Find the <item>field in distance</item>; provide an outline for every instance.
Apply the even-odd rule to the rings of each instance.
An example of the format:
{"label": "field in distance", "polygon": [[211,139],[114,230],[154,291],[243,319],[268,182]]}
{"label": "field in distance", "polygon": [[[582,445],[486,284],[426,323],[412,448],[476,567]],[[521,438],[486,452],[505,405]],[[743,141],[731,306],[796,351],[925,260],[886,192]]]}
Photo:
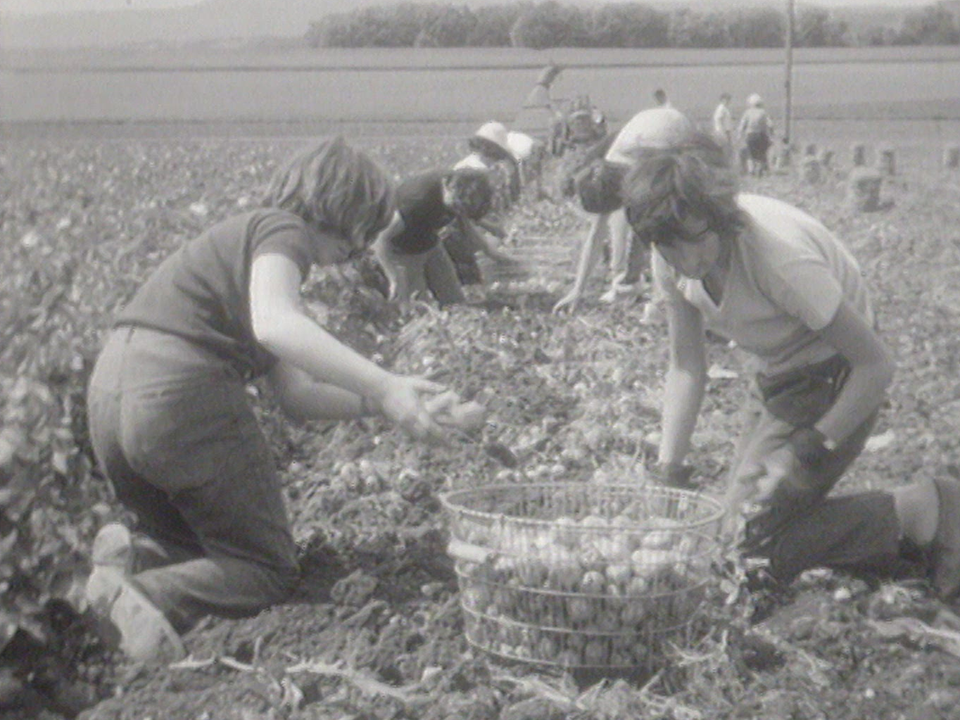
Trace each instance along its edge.
{"label": "field in distance", "polygon": [[[402,126],[408,130],[442,125],[458,128],[494,118],[510,124],[534,83],[541,66],[553,60],[567,67],[553,88],[554,97],[571,98],[587,94],[615,125],[650,104],[653,89],[665,87],[673,103],[699,121],[709,118],[721,90],[730,92],[738,115],[748,94],[760,92],[776,121],[784,118],[785,54],[783,50],[561,50],[483,49],[313,50],[302,48],[188,48],[11,53],[0,56],[0,121],[19,130],[45,124],[159,124],[186,123],[195,126],[255,124],[305,128],[345,124]],[[960,87],[960,47],[801,49],[795,51],[792,75],[792,116],[795,122],[867,122],[890,125],[924,123],[924,127],[901,130],[905,138],[939,133],[949,141],[960,118],[960,96],[943,92],[943,88]]]}

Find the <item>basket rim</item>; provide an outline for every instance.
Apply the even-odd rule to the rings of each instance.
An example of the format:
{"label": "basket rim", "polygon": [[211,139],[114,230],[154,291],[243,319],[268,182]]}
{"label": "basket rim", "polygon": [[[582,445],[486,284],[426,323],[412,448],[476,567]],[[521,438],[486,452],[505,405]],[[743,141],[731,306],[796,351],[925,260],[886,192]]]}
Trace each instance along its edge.
{"label": "basket rim", "polygon": [[[521,521],[526,523],[552,525],[554,520],[526,517],[470,508],[456,503],[459,498],[475,497],[498,491],[524,489],[549,489],[554,490],[594,488],[630,493],[652,493],[670,498],[694,500],[708,506],[706,515],[685,526],[691,528],[718,522],[726,512],[723,505],[717,498],[702,491],[695,491],[658,485],[614,483],[598,483],[564,481],[560,482],[514,483],[501,483],[472,488],[447,491],[439,494],[440,503],[449,513],[460,516],[467,515],[477,518],[484,518],[495,521],[507,519]],[[638,521],[637,525],[641,526],[644,521]]]}

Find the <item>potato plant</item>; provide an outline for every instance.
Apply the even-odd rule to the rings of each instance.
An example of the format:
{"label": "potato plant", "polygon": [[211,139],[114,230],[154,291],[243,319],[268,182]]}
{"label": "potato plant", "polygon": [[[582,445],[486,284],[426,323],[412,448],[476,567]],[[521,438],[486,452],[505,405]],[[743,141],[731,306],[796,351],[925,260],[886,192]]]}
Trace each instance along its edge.
{"label": "potato plant", "polygon": [[[119,508],[88,457],[82,393],[93,357],[114,312],[163,256],[222,216],[251,207],[270,170],[304,138],[195,138],[166,126],[160,138],[137,139],[138,128],[110,126],[108,142],[80,129],[65,137],[19,128],[0,149],[4,275],[0,284],[0,466],[0,616],[0,715],[91,720],[141,720],[146,717],[285,718],[556,718],[666,720],[701,718],[948,718],[960,704],[955,656],[938,644],[952,615],[917,583],[869,583],[836,573],[814,573],[772,596],[757,596],[724,567],[719,596],[700,579],[700,541],[679,574],[663,563],[677,547],[654,535],[622,556],[607,539],[634,532],[579,526],[586,515],[614,518],[627,507],[557,507],[541,525],[569,516],[533,563],[512,566],[511,583],[459,577],[445,551],[451,530],[438,499],[441,492],[496,484],[554,482],[643,485],[656,445],[666,353],[663,325],[639,325],[640,299],[610,306],[595,302],[603,283],[595,276],[577,314],[553,315],[552,304],[568,289],[576,247],[586,222],[562,202],[530,198],[517,207],[512,251],[537,269],[525,282],[496,280],[469,306],[401,314],[371,288],[310,281],[307,304],[345,339],[387,366],[436,377],[489,410],[483,427],[452,437],[450,447],[419,447],[377,421],[296,428],[280,421],[264,394],[257,404],[285,483],[304,575],[296,600],[247,619],[212,619],[185,638],[193,658],[187,664],[137,674],[78,632],[73,601],[86,570],[90,539],[101,522],[119,517]],[[880,327],[898,356],[899,369],[872,448],[858,460],[837,491],[892,487],[914,479],[958,472],[960,409],[956,387],[960,316],[959,247],[950,234],[960,225],[956,175],[916,165],[956,124],[938,121],[936,138],[905,122],[898,176],[884,180],[884,210],[857,215],[842,203],[847,141],[876,142],[884,134],[876,123],[813,121],[798,130],[838,149],[837,161],[817,186],[777,173],[747,188],[794,202],[818,215],[848,243],[872,284]],[[690,458],[703,491],[718,494],[732,450],[747,372],[734,348],[710,341],[710,361],[726,373],[711,375]],[[436,137],[432,126],[420,137],[364,136],[363,142],[397,177],[462,156],[462,136]],[[571,670],[595,662],[608,667],[654,659],[664,672],[646,675],[642,686],[608,682],[587,688]],[[917,637],[892,632],[899,620],[928,623],[936,632]],[[692,655],[679,655],[673,645],[708,624]],[[594,545],[587,567],[569,561],[575,541]],[[653,504],[627,516],[683,518]],[[489,612],[495,601],[528,611],[517,618]],[[506,557],[495,534],[472,539]],[[500,663],[527,654],[535,663]],[[537,532],[515,541],[532,548]],[[684,626],[696,605],[696,625]],[[626,582],[622,597],[608,591]]]}

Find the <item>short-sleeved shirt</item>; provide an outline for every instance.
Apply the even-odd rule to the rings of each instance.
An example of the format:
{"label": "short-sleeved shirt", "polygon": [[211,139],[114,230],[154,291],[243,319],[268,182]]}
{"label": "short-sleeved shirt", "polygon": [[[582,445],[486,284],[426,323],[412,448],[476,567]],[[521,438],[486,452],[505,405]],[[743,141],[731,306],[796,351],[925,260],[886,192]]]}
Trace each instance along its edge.
{"label": "short-sleeved shirt", "polygon": [[268,371],[277,360],[255,338],[251,324],[249,285],[253,258],[265,253],[279,253],[295,261],[304,280],[312,265],[319,262],[318,251],[323,242],[322,234],[309,228],[299,216],[279,209],[261,209],[223,220],[180,248],[162,262],[118,315],[114,325],[145,327],[176,335],[209,350],[234,368],[246,379],[257,377]]}
{"label": "short-sleeved shirt", "polygon": [[766,110],[762,108],[753,107],[747,109],[741,117],[739,128],[740,134],[765,133],[771,133],[773,130],[772,122]]}
{"label": "short-sleeved shirt", "polygon": [[397,189],[397,210],[403,221],[403,228],[390,239],[391,250],[399,254],[419,254],[435,248],[439,242],[439,231],[453,220],[455,216],[446,206],[443,199],[443,178],[447,171],[443,170],[433,170],[409,177],[400,183]]}
{"label": "short-sleeved shirt", "polygon": [[721,300],[718,306],[704,288],[702,281],[683,277],[655,251],[652,262],[655,281],[669,301],[685,300],[700,311],[706,328],[735,342],[759,360],[762,372],[777,373],[829,358],[837,352],[820,337],[819,332],[832,322],[844,298],[872,325],[874,317],[861,269],[849,250],[821,223],[799,209],[776,199],[742,193],[738,202],[746,217],[746,224],[735,240]]}
{"label": "short-sleeved shirt", "polygon": [[732,115],[727,105],[721,102],[716,108],[713,115],[713,123],[714,131],[719,137],[726,138],[733,130],[733,124]]}
{"label": "short-sleeved shirt", "polygon": [[689,135],[694,129],[693,123],[681,112],[671,107],[659,107],[641,111],[634,116],[620,129],[604,157],[609,162],[622,165],[631,165],[636,159],[637,150],[644,148],[656,148],[665,149],[676,145]]}

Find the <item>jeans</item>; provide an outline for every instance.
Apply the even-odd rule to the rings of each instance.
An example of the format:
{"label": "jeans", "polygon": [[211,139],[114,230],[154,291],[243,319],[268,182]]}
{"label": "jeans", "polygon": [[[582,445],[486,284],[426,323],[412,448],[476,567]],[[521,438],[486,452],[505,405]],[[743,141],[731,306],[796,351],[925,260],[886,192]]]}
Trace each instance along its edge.
{"label": "jeans", "polygon": [[137,516],[134,575],[131,579],[182,633],[207,614],[234,617],[251,615],[286,598],[294,588],[299,574],[295,547],[272,454],[250,406],[242,377],[224,362],[198,346],[172,335],[139,328],[114,329],[97,361],[88,390],[89,425],[95,454],[119,501]]}
{"label": "jeans", "polygon": [[408,254],[397,253],[388,249],[387,260],[393,267],[397,283],[396,294],[397,300],[406,300],[418,295],[425,296],[428,291],[432,294],[440,305],[456,304],[465,302],[465,295],[452,260],[441,242],[429,250],[422,253]]}
{"label": "jeans", "polygon": [[[871,491],[839,496],[826,496],[861,452],[878,418],[875,412],[832,453],[830,459],[816,469],[817,478],[800,478],[800,485],[818,489],[795,497],[791,506],[774,504],[748,519],[743,549],[746,554],[769,559],[771,575],[787,584],[805,570],[816,567],[828,567],[856,574],[895,575],[902,567],[900,529],[892,495],[886,492]],[[730,479],[731,484],[741,482],[763,464],[763,458],[787,445],[794,426],[774,416],[764,407],[758,392],[750,397]],[[811,468],[800,468],[799,473],[814,473]]]}

